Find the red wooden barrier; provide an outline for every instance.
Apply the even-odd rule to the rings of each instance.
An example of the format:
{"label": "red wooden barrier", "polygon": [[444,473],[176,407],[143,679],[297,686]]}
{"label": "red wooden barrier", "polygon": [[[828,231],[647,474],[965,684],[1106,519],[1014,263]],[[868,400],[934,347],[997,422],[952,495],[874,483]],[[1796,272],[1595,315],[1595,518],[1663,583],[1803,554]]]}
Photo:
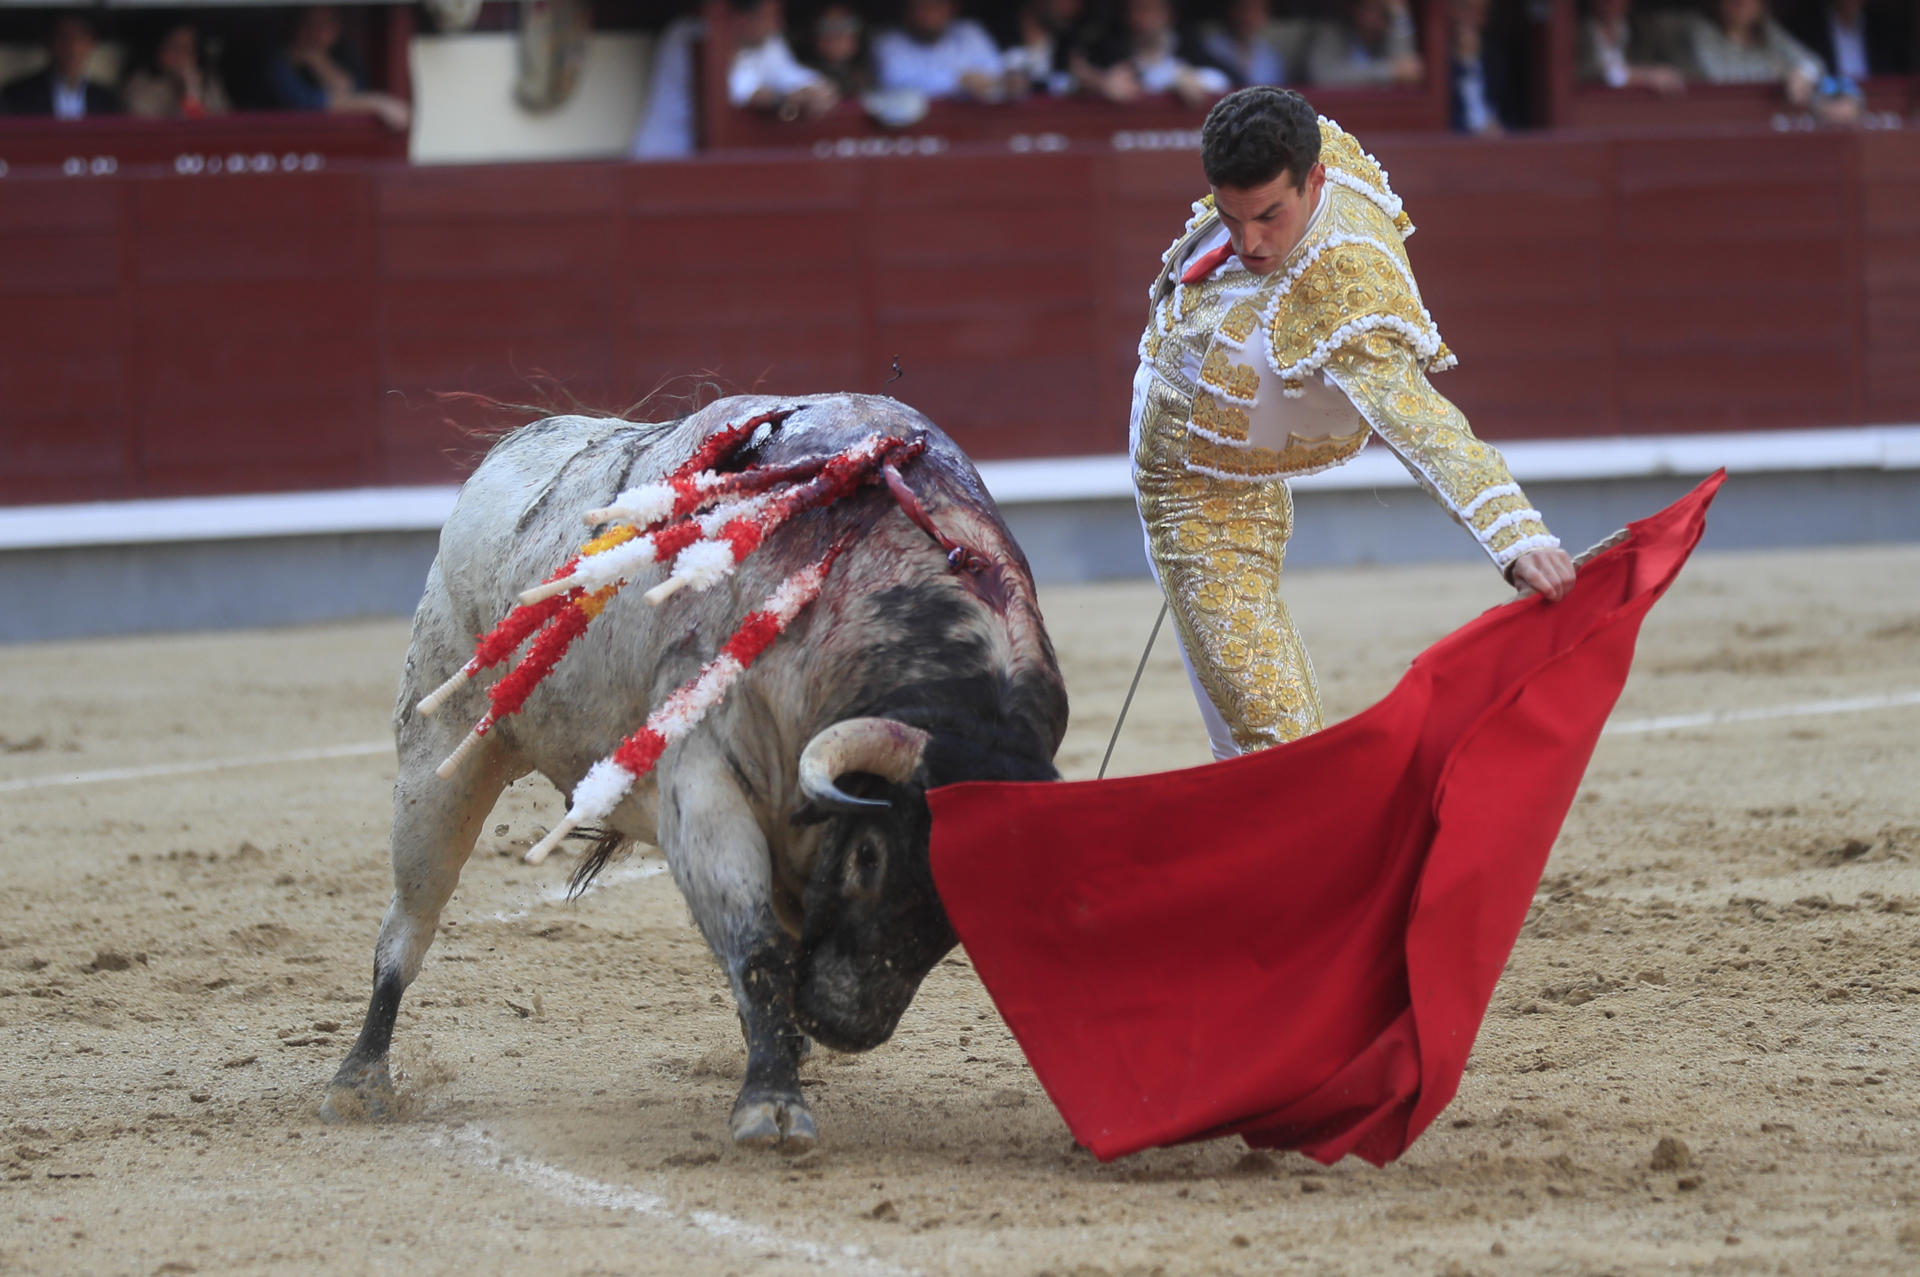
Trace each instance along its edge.
{"label": "red wooden barrier", "polygon": [[[0,185],[0,498],[20,502],[422,481],[456,476],[479,449],[446,422],[474,414],[436,402],[434,391],[471,390],[524,400],[541,373],[598,407],[622,408],[660,384],[703,372],[727,388],[880,390],[896,356],[907,376],[886,389],[925,410],[982,458],[1109,452],[1123,449],[1128,390],[1149,277],[1202,185],[1194,153],[1073,144],[1046,155],[961,146],[936,155],[820,160],[790,153],[665,165],[579,164],[431,169],[341,161],[316,172],[181,175],[154,165],[83,179],[10,175]],[[1920,418],[1920,133],[1802,135],[1721,131],[1659,138],[1367,136],[1422,229],[1409,246],[1429,304],[1463,364],[1439,383],[1492,438],[1835,425]]]}
{"label": "red wooden barrier", "polygon": [[191,121],[144,119],[121,115],[51,123],[43,118],[0,117],[0,172],[20,176],[47,169],[68,176],[111,174],[126,166],[160,164],[185,174],[236,172],[314,171],[330,162],[348,158],[404,159],[408,139],[366,115],[290,112],[257,112],[213,116]]}

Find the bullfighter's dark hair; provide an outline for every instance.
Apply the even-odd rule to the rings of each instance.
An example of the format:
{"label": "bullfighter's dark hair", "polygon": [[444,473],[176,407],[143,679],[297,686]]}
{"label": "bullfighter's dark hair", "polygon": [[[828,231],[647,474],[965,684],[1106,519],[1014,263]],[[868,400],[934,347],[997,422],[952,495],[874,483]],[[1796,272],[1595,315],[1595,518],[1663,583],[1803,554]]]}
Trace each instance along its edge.
{"label": "bullfighter's dark hair", "polygon": [[1286,173],[1295,189],[1304,189],[1307,176],[1320,157],[1321,137],[1316,111],[1299,92],[1267,86],[1254,86],[1235,91],[1214,104],[1201,130],[1202,165],[1208,182],[1215,187],[1258,188]]}

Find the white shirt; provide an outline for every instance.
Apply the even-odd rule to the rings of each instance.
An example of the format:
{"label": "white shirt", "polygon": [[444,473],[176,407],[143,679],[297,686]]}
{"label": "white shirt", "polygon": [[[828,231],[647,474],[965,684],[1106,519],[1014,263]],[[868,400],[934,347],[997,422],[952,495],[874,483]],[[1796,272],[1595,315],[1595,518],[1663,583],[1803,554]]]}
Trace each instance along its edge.
{"label": "white shirt", "polygon": [[1470,62],[1456,60],[1453,65],[1455,88],[1460,100],[1462,113],[1461,126],[1466,133],[1476,135],[1486,132],[1490,126],[1498,122],[1486,90],[1484,58],[1478,58]]}
{"label": "white shirt", "polygon": [[728,74],[728,95],[730,103],[737,107],[745,106],[763,88],[782,98],[800,89],[824,80],[820,74],[802,65],[793,54],[783,36],[775,33],[758,45],[738,50]]}
{"label": "white shirt", "polygon": [[633,142],[630,154],[637,159],[662,159],[691,155],[695,150],[695,109],[693,97],[695,43],[703,37],[704,27],[699,18],[685,17],[670,23],[659,38],[655,52],[645,114]]}
{"label": "white shirt", "polygon": [[1236,73],[1242,83],[1249,85],[1279,85],[1285,83],[1285,66],[1279,51],[1262,30],[1243,46],[1230,31],[1215,26],[1202,35],[1202,45],[1210,56]]}
{"label": "white shirt", "polygon": [[1827,14],[1827,21],[1832,42],[1836,74],[1857,82],[1864,81],[1870,73],[1864,38],[1863,22],[1851,27],[1844,26],[1830,9]]}
{"label": "white shirt", "polygon": [[997,78],[1005,69],[1000,51],[985,30],[972,20],[957,19],[932,43],[923,43],[901,31],[891,29],[879,35],[873,44],[880,89],[889,90],[912,89],[933,98],[962,96],[961,76],[976,72]]}
{"label": "white shirt", "polygon": [[1626,54],[1628,28],[1624,22],[1619,26],[1617,39],[1613,30],[1599,20],[1589,20],[1588,30],[1594,59],[1600,69],[1602,81],[1610,87],[1617,88],[1626,86],[1630,77],[1630,66]]}
{"label": "white shirt", "polygon": [[1168,34],[1155,50],[1138,49],[1131,60],[1143,90],[1150,95],[1173,92],[1181,72],[1190,72],[1201,87],[1210,92],[1225,93],[1232,87],[1230,76],[1216,68],[1192,66],[1173,55],[1174,39]]}
{"label": "white shirt", "polygon": [[53,116],[58,119],[70,120],[83,118],[86,114],[86,103],[85,80],[68,85],[57,74],[51,78]]}

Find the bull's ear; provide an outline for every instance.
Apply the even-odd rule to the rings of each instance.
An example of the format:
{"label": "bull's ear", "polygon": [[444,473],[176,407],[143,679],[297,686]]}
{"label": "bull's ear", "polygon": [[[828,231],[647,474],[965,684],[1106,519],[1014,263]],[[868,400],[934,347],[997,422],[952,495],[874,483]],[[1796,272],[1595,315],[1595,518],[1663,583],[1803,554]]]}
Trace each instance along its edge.
{"label": "bull's ear", "polygon": [[803,799],[793,810],[789,818],[791,824],[798,827],[804,827],[824,823],[835,814],[810,799]]}

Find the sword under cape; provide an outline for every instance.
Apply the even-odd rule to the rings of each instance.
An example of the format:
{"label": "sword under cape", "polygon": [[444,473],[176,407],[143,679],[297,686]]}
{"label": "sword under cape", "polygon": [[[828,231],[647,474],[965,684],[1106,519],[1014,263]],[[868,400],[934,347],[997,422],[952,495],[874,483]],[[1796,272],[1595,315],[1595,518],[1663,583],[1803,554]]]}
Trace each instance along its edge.
{"label": "sword under cape", "polygon": [[1147,663],[1168,610],[1168,605],[1163,597],[1157,616],[1128,690],[1100,766],[1097,778],[1103,779],[1123,725]]}

